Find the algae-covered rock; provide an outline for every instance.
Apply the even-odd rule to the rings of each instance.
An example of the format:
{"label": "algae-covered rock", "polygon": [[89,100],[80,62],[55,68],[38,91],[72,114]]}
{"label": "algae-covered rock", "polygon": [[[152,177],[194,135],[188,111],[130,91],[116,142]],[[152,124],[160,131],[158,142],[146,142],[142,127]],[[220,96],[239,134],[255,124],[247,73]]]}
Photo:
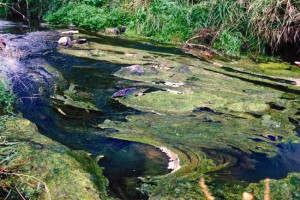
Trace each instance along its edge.
{"label": "algae-covered rock", "polygon": [[1,167],[8,170],[6,175],[2,173],[1,177],[2,181],[0,181],[13,190],[9,195],[12,199],[21,197],[16,190],[17,188],[24,198],[39,199],[94,199],[107,199],[106,191],[107,181],[102,174],[102,170],[86,153],[79,151],[75,152],[60,144],[40,134],[35,126],[30,121],[23,119],[10,119],[4,123],[6,128],[2,131],[1,136],[11,143],[15,143],[13,150],[16,155],[7,165]]}
{"label": "algae-covered rock", "polygon": [[74,84],[70,84],[69,89],[65,90],[62,95],[56,94],[51,97],[55,108],[57,109],[57,111],[63,115],[70,117],[79,117],[84,116],[90,112],[88,111],[101,111],[92,103],[91,96],[87,93],[83,92],[79,92],[75,89],[75,85]]}

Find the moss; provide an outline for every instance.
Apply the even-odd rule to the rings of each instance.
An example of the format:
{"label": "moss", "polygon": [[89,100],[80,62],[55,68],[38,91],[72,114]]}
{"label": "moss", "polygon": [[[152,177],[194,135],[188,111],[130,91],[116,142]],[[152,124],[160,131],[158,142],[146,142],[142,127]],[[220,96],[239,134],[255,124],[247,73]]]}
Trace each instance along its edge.
{"label": "moss", "polygon": [[[273,199],[281,199],[292,200],[299,199],[300,197],[300,186],[299,188],[300,180],[300,174],[298,173],[290,173],[286,178],[278,180],[273,180],[273,178],[270,182],[270,198]],[[264,181],[260,181],[259,183],[255,183],[251,184],[247,188],[246,190],[251,193],[255,195],[255,199],[262,200],[264,199],[264,192],[265,186]]]}
{"label": "moss", "polygon": [[[17,154],[8,167],[14,168],[13,173],[19,175],[9,175],[3,180],[8,184],[18,188],[25,197],[40,199],[66,199],[70,198],[75,199],[107,199],[106,191],[107,181],[102,175],[102,171],[93,160],[85,152],[75,152],[60,144],[40,134],[35,126],[30,121],[23,119],[11,119],[6,122],[6,127],[0,137],[5,137],[7,141],[18,143],[13,149]],[[19,195],[13,190],[11,197]]]}
{"label": "moss", "polygon": [[231,63],[221,63],[227,66],[233,67],[239,69],[243,69],[249,72],[257,73],[268,76],[272,76],[276,77],[289,79],[292,78],[298,78],[300,74],[300,72],[299,68],[295,65],[277,60],[278,61],[269,62],[257,63],[249,59],[241,59],[241,60]]}

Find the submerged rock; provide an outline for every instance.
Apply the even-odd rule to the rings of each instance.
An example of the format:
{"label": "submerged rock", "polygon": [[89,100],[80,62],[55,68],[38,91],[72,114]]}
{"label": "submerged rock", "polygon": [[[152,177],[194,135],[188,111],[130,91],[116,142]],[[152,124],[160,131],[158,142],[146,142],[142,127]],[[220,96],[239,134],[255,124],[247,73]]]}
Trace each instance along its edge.
{"label": "submerged rock", "polygon": [[78,39],[76,40],[78,44],[82,44],[87,42],[87,39]]}
{"label": "submerged rock", "polygon": [[184,85],[184,83],[180,82],[166,82],[163,84],[168,86],[175,87],[179,87]]}
{"label": "submerged rock", "polygon": [[141,65],[133,65],[131,66],[125,68],[125,69],[132,74],[139,75],[141,75],[145,74],[145,71]]}
{"label": "submerged rock", "polygon": [[70,29],[76,29],[77,27],[77,26],[73,24],[69,24],[68,27]]}
{"label": "submerged rock", "polygon": [[79,31],[77,30],[72,30],[68,31],[65,31],[61,32],[62,34],[67,35],[79,34]]}
{"label": "submerged rock", "polygon": [[119,97],[123,97],[127,95],[133,91],[137,90],[136,89],[135,87],[133,88],[126,88],[119,91],[113,94],[113,98]]}

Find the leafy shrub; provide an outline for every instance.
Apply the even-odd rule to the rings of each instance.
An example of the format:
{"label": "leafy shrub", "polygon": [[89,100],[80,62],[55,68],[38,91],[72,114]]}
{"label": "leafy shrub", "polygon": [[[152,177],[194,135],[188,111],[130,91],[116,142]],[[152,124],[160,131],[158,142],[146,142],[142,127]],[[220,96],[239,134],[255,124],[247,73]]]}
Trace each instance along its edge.
{"label": "leafy shrub", "polygon": [[51,14],[48,14],[45,18],[46,21],[56,24],[74,24],[80,27],[85,28],[91,30],[95,30],[102,29],[105,27],[106,17],[107,17],[102,9],[90,5],[82,4],[76,4],[70,3],[62,7],[57,11]]}
{"label": "leafy shrub", "polygon": [[129,18],[128,12],[118,9],[113,9],[111,10],[107,8],[99,8],[91,5],[83,4],[78,4],[70,3],[60,8],[57,12],[52,13],[48,13],[45,18],[45,20],[51,23],[56,24],[74,24],[79,27],[84,28],[90,30],[99,30],[104,29],[107,27],[117,27],[128,24]]}
{"label": "leafy shrub", "polygon": [[191,27],[191,19],[190,17],[191,9],[188,5],[169,1],[157,0],[146,6],[141,6],[136,9],[134,17],[133,16],[134,23],[132,23],[131,28],[137,29],[137,33],[154,39],[162,40],[168,42],[179,42],[189,38],[192,30]]}

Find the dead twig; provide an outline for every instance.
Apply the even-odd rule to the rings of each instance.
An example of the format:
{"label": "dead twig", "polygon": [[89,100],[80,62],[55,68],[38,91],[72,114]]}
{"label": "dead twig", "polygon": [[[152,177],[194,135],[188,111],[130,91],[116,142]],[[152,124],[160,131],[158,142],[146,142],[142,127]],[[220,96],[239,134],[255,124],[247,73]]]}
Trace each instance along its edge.
{"label": "dead twig", "polygon": [[214,198],[209,191],[208,187],[205,185],[205,181],[204,178],[201,178],[198,183],[199,183],[200,187],[201,187],[206,199],[209,200],[215,200],[215,196]]}
{"label": "dead twig", "polygon": [[[34,187],[35,189],[35,185],[23,180],[23,177],[29,178],[34,180],[37,181],[38,181],[38,183],[36,187],[38,187],[41,183],[43,186],[45,191],[48,196],[47,200],[48,199],[51,200],[51,195],[49,190],[45,182],[40,179],[36,178],[36,177],[24,174],[20,174],[13,172],[8,171],[8,169],[2,168],[0,168],[0,174],[7,175],[9,175],[17,177],[21,179],[22,183],[23,183],[31,187]],[[21,197],[21,198],[25,200],[25,199],[16,187],[15,188]]]}
{"label": "dead twig", "polygon": [[266,179],[265,180],[265,187],[264,196],[264,200],[270,200],[270,179],[268,178]]}
{"label": "dead twig", "polygon": [[16,186],[15,187],[15,188],[19,195],[23,200],[26,200]]}

